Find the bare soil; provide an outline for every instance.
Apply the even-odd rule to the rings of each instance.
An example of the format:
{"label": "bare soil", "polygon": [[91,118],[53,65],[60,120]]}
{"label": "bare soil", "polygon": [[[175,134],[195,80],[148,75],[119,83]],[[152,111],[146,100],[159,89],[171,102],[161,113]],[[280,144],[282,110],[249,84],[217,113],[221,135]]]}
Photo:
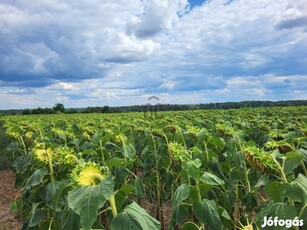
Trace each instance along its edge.
{"label": "bare soil", "polygon": [[[162,230],[167,229],[168,229],[168,224],[171,218],[172,212],[171,206],[169,202],[164,202],[161,209],[162,215],[163,220],[160,220]],[[156,204],[148,202],[150,201],[148,200],[142,200],[140,204],[140,206],[146,210],[152,217],[157,217],[157,208]]]}
{"label": "bare soil", "polygon": [[14,174],[11,170],[2,170],[4,171],[0,171],[0,230],[17,230],[21,229],[23,223],[23,219],[17,215],[13,213],[10,209],[11,204],[15,199],[18,195],[18,190],[14,188],[15,175]]}

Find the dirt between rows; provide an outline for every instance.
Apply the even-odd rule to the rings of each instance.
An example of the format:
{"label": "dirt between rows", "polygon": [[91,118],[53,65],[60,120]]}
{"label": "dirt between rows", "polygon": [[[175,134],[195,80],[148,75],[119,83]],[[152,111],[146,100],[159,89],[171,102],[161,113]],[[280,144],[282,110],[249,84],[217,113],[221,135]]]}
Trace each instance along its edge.
{"label": "dirt between rows", "polygon": [[15,199],[18,194],[19,190],[14,188],[15,177],[14,173],[10,170],[2,170],[4,171],[0,171],[0,230],[20,230],[22,226],[23,222],[23,219],[12,212],[10,209],[11,204]]}

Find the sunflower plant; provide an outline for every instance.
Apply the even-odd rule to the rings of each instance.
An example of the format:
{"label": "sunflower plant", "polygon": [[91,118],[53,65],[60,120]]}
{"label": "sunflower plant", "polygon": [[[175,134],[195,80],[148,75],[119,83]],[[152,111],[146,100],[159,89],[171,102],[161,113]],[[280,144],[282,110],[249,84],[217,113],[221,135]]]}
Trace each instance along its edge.
{"label": "sunflower plant", "polygon": [[[71,175],[72,180],[76,188],[68,193],[68,207],[80,216],[81,226],[85,229],[91,229],[94,224],[97,220],[97,216],[102,214],[109,209],[111,209],[113,217],[110,224],[112,230],[118,229],[118,226],[134,226],[135,229],[143,229],[143,224],[150,227],[149,229],[160,229],[160,223],[146,213],[146,211],[133,202],[125,207],[125,208],[122,212],[118,213],[115,197],[117,191],[113,190],[115,185],[112,177],[107,167],[103,167],[93,162],[81,162],[73,171]],[[107,200],[109,202],[110,206],[98,213],[99,209],[103,209]],[[109,220],[105,220],[100,224],[105,226],[105,224],[110,222]]]}

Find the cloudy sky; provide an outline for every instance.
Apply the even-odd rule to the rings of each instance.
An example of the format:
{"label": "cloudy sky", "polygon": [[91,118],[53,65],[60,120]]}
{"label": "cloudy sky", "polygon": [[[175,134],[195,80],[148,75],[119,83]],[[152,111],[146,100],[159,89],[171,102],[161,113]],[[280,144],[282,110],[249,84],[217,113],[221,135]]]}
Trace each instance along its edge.
{"label": "cloudy sky", "polygon": [[249,100],[274,100],[307,99],[307,0],[129,0],[21,0],[0,0],[0,109],[21,108],[50,107],[59,102],[67,107],[110,106],[145,104],[149,96],[154,95],[159,97],[161,103],[202,103]]}

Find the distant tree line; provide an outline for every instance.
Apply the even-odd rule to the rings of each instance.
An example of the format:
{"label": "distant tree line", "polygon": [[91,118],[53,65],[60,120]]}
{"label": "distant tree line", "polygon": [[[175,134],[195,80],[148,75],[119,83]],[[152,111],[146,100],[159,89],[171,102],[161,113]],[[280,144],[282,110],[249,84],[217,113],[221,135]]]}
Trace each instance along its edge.
{"label": "distant tree line", "polygon": [[[307,100],[289,100],[285,101],[252,101],[230,102],[217,103],[199,104],[163,104],[155,105],[157,111],[168,111],[191,110],[197,110],[220,109],[235,109],[251,107],[265,107],[288,106],[307,106]],[[4,110],[0,111],[0,114],[21,114],[25,115],[34,114],[48,114],[65,113],[69,114],[76,113],[111,113],[134,112],[143,112],[148,109],[147,105],[122,106],[120,107],[98,106],[94,107],[78,108],[70,108],[66,109],[62,103],[56,103],[53,108],[41,108],[18,110]]]}
{"label": "distant tree line", "polygon": [[[37,114],[52,114],[68,112],[67,110],[66,112],[64,105],[61,103],[56,103],[53,108],[43,108],[39,107],[34,109],[26,109],[22,110],[22,114],[24,115]],[[76,112],[78,112],[77,110]]]}
{"label": "distant tree line", "polygon": [[58,103],[52,108],[41,108],[39,107],[35,109],[26,109],[22,110],[22,114],[24,115],[37,114],[51,114],[64,113],[68,114],[79,113],[108,113],[112,112],[112,113],[116,112],[120,112],[118,110],[114,108],[110,108],[109,106],[97,107],[99,106],[93,107],[82,108],[78,109],[72,108],[65,109],[64,105],[60,103]]}
{"label": "distant tree line", "polygon": [[[290,100],[286,101],[253,101],[231,102],[216,103],[202,104],[163,104],[155,105],[157,111],[170,111],[191,110],[198,110],[221,109],[235,109],[251,107],[265,107],[288,106],[307,106],[307,100]],[[146,111],[147,107],[146,105],[136,105],[134,106],[111,107],[112,112],[141,112]]]}

